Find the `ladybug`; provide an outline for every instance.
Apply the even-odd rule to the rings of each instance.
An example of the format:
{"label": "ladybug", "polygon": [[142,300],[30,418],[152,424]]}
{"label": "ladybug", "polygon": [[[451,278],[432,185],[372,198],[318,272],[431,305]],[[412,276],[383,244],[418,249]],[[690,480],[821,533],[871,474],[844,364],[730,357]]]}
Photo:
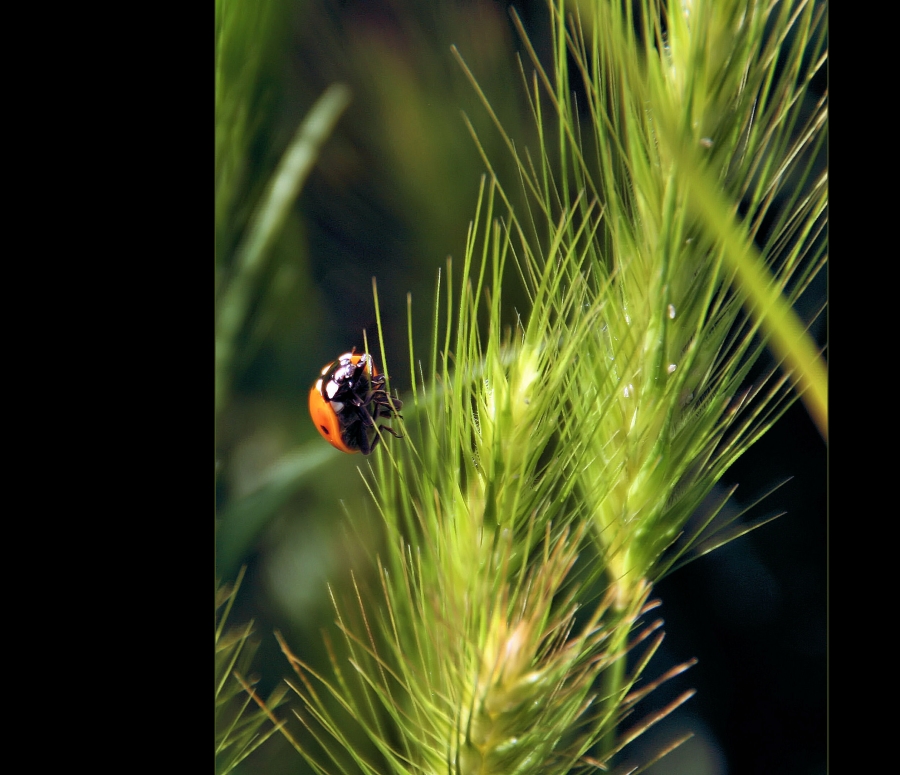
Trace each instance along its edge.
{"label": "ladybug", "polygon": [[[384,387],[385,377],[379,374],[372,358],[368,353],[356,354],[355,350],[344,354],[321,370],[321,375],[309,392],[309,408],[312,419],[323,438],[339,450],[348,453],[370,454],[377,445],[379,437],[375,429],[378,419],[398,417],[402,404],[398,398],[389,397]],[[400,439],[399,434],[387,425],[379,425],[377,430],[386,431]]]}

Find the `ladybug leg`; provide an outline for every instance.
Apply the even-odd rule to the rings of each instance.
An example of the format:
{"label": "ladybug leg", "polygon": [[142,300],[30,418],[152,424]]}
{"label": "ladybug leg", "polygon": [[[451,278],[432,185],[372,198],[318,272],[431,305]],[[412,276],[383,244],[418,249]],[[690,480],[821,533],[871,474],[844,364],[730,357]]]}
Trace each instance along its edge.
{"label": "ladybug leg", "polygon": [[[392,415],[389,405],[378,402],[373,403],[376,412],[370,414],[368,402],[359,406],[359,421],[360,425],[359,436],[359,448],[363,455],[369,455],[377,446],[380,440],[379,432],[387,432],[396,438],[402,438],[402,435],[387,425],[377,425],[376,421],[379,417]],[[375,430],[372,434],[370,439],[370,430]],[[382,415],[381,409],[385,410]]]}
{"label": "ladybug leg", "polygon": [[[378,433],[374,433],[370,442],[365,427],[360,435],[360,450],[363,455],[369,455],[378,445],[381,439]],[[402,435],[398,433],[387,425],[374,426],[372,427],[377,427],[377,431],[388,432],[396,438],[402,438]]]}
{"label": "ladybug leg", "polygon": [[384,418],[401,417],[398,410],[402,405],[400,400],[389,396],[384,389],[384,377],[379,375],[370,379],[365,372],[370,362],[361,358],[352,376],[337,396],[346,404],[353,407],[354,420],[353,444],[363,455],[369,455],[377,446],[380,440],[379,432],[385,431],[397,438],[403,438],[400,433],[386,425],[378,425],[377,420]]}
{"label": "ladybug leg", "polygon": [[389,414],[402,418],[399,412],[402,408],[402,403],[399,397],[390,396],[390,403],[386,399],[385,404]]}
{"label": "ladybug leg", "polygon": [[375,427],[375,420],[377,416],[375,418],[370,412],[368,406],[368,402],[363,401],[358,406],[358,413],[361,424],[367,429]]}
{"label": "ladybug leg", "polygon": [[367,394],[365,402],[367,406],[371,405],[375,407],[373,414],[376,418],[382,416],[387,417],[400,416],[399,411],[402,407],[402,403],[399,398],[395,398],[387,394],[384,390],[379,388],[371,391]]}
{"label": "ladybug leg", "polygon": [[375,428],[375,420],[370,413],[365,403],[361,403],[357,406],[359,428],[358,433],[358,444],[360,451],[363,455],[368,455],[377,447],[378,437],[375,433],[374,438],[370,442],[370,433],[371,429]]}
{"label": "ladybug leg", "polygon": [[368,430],[364,425],[361,429],[359,441],[360,442],[359,447],[361,453],[366,456],[370,454],[375,448],[380,438],[375,434],[373,441],[369,443]]}
{"label": "ladybug leg", "polygon": [[380,431],[385,431],[397,438],[404,437],[394,429],[387,425],[376,425],[376,420],[385,417],[389,418],[398,417],[402,418],[400,414],[394,410],[386,400],[374,401],[375,411],[372,415],[369,413],[366,407],[362,407],[366,412],[367,418],[371,419],[372,423],[371,427],[376,427]]}

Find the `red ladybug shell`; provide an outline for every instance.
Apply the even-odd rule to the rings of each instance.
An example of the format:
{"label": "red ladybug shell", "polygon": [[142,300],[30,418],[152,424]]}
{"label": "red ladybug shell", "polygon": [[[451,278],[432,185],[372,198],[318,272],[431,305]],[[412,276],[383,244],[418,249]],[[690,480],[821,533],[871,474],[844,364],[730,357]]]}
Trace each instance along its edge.
{"label": "red ladybug shell", "polygon": [[317,429],[326,441],[342,452],[370,454],[380,440],[375,429],[389,432],[393,435],[398,436],[390,427],[376,424],[378,419],[399,416],[396,410],[401,406],[399,399],[389,399],[384,388],[384,377],[380,376],[370,355],[352,352],[344,354],[322,369],[321,375],[309,392],[309,409],[311,417]]}
{"label": "red ladybug shell", "polygon": [[350,448],[342,441],[340,423],[336,414],[314,386],[310,391],[309,398],[309,410],[313,421],[322,437],[336,448],[344,452],[352,453],[358,451]]}

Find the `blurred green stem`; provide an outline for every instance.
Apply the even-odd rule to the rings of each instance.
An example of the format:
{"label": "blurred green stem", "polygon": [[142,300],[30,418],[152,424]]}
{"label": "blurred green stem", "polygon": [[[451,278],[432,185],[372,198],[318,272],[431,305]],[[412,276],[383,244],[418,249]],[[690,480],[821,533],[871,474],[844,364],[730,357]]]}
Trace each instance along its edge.
{"label": "blurred green stem", "polygon": [[[681,164],[691,169],[692,199],[712,232],[723,242],[725,259],[737,275],[740,287],[748,293],[748,311],[759,319],[760,324],[769,339],[771,348],[790,374],[812,419],[824,440],[828,438],[828,406],[826,365],[816,349],[815,343],[807,332],[752,242],[745,237],[724,203],[708,173],[684,148],[672,145],[670,149]],[[816,193],[821,196],[824,179],[818,182]]]}
{"label": "blurred green stem", "polygon": [[237,249],[234,274],[223,293],[219,305],[216,331],[215,376],[215,411],[217,416],[224,405],[228,394],[235,339],[244,322],[256,280],[300,190],[315,162],[322,146],[350,101],[350,89],[343,84],[334,84],[328,88],[316,102],[299,128],[281,160],[259,206],[252,217],[246,237]]}

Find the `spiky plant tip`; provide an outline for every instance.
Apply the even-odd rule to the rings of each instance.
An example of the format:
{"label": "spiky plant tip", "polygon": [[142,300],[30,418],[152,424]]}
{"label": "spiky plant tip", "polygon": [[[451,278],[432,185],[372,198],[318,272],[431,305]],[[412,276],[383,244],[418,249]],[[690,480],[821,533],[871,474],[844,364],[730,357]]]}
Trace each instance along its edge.
{"label": "spiky plant tip", "polygon": [[287,692],[285,687],[276,687],[265,701],[258,697],[247,677],[259,643],[253,639],[254,626],[252,621],[241,625],[228,625],[228,618],[246,569],[242,568],[234,584],[216,587],[215,671],[216,675],[215,710],[216,743],[215,756],[217,775],[225,775],[233,770],[274,734],[282,730],[280,723],[274,716],[274,710],[285,702]]}

